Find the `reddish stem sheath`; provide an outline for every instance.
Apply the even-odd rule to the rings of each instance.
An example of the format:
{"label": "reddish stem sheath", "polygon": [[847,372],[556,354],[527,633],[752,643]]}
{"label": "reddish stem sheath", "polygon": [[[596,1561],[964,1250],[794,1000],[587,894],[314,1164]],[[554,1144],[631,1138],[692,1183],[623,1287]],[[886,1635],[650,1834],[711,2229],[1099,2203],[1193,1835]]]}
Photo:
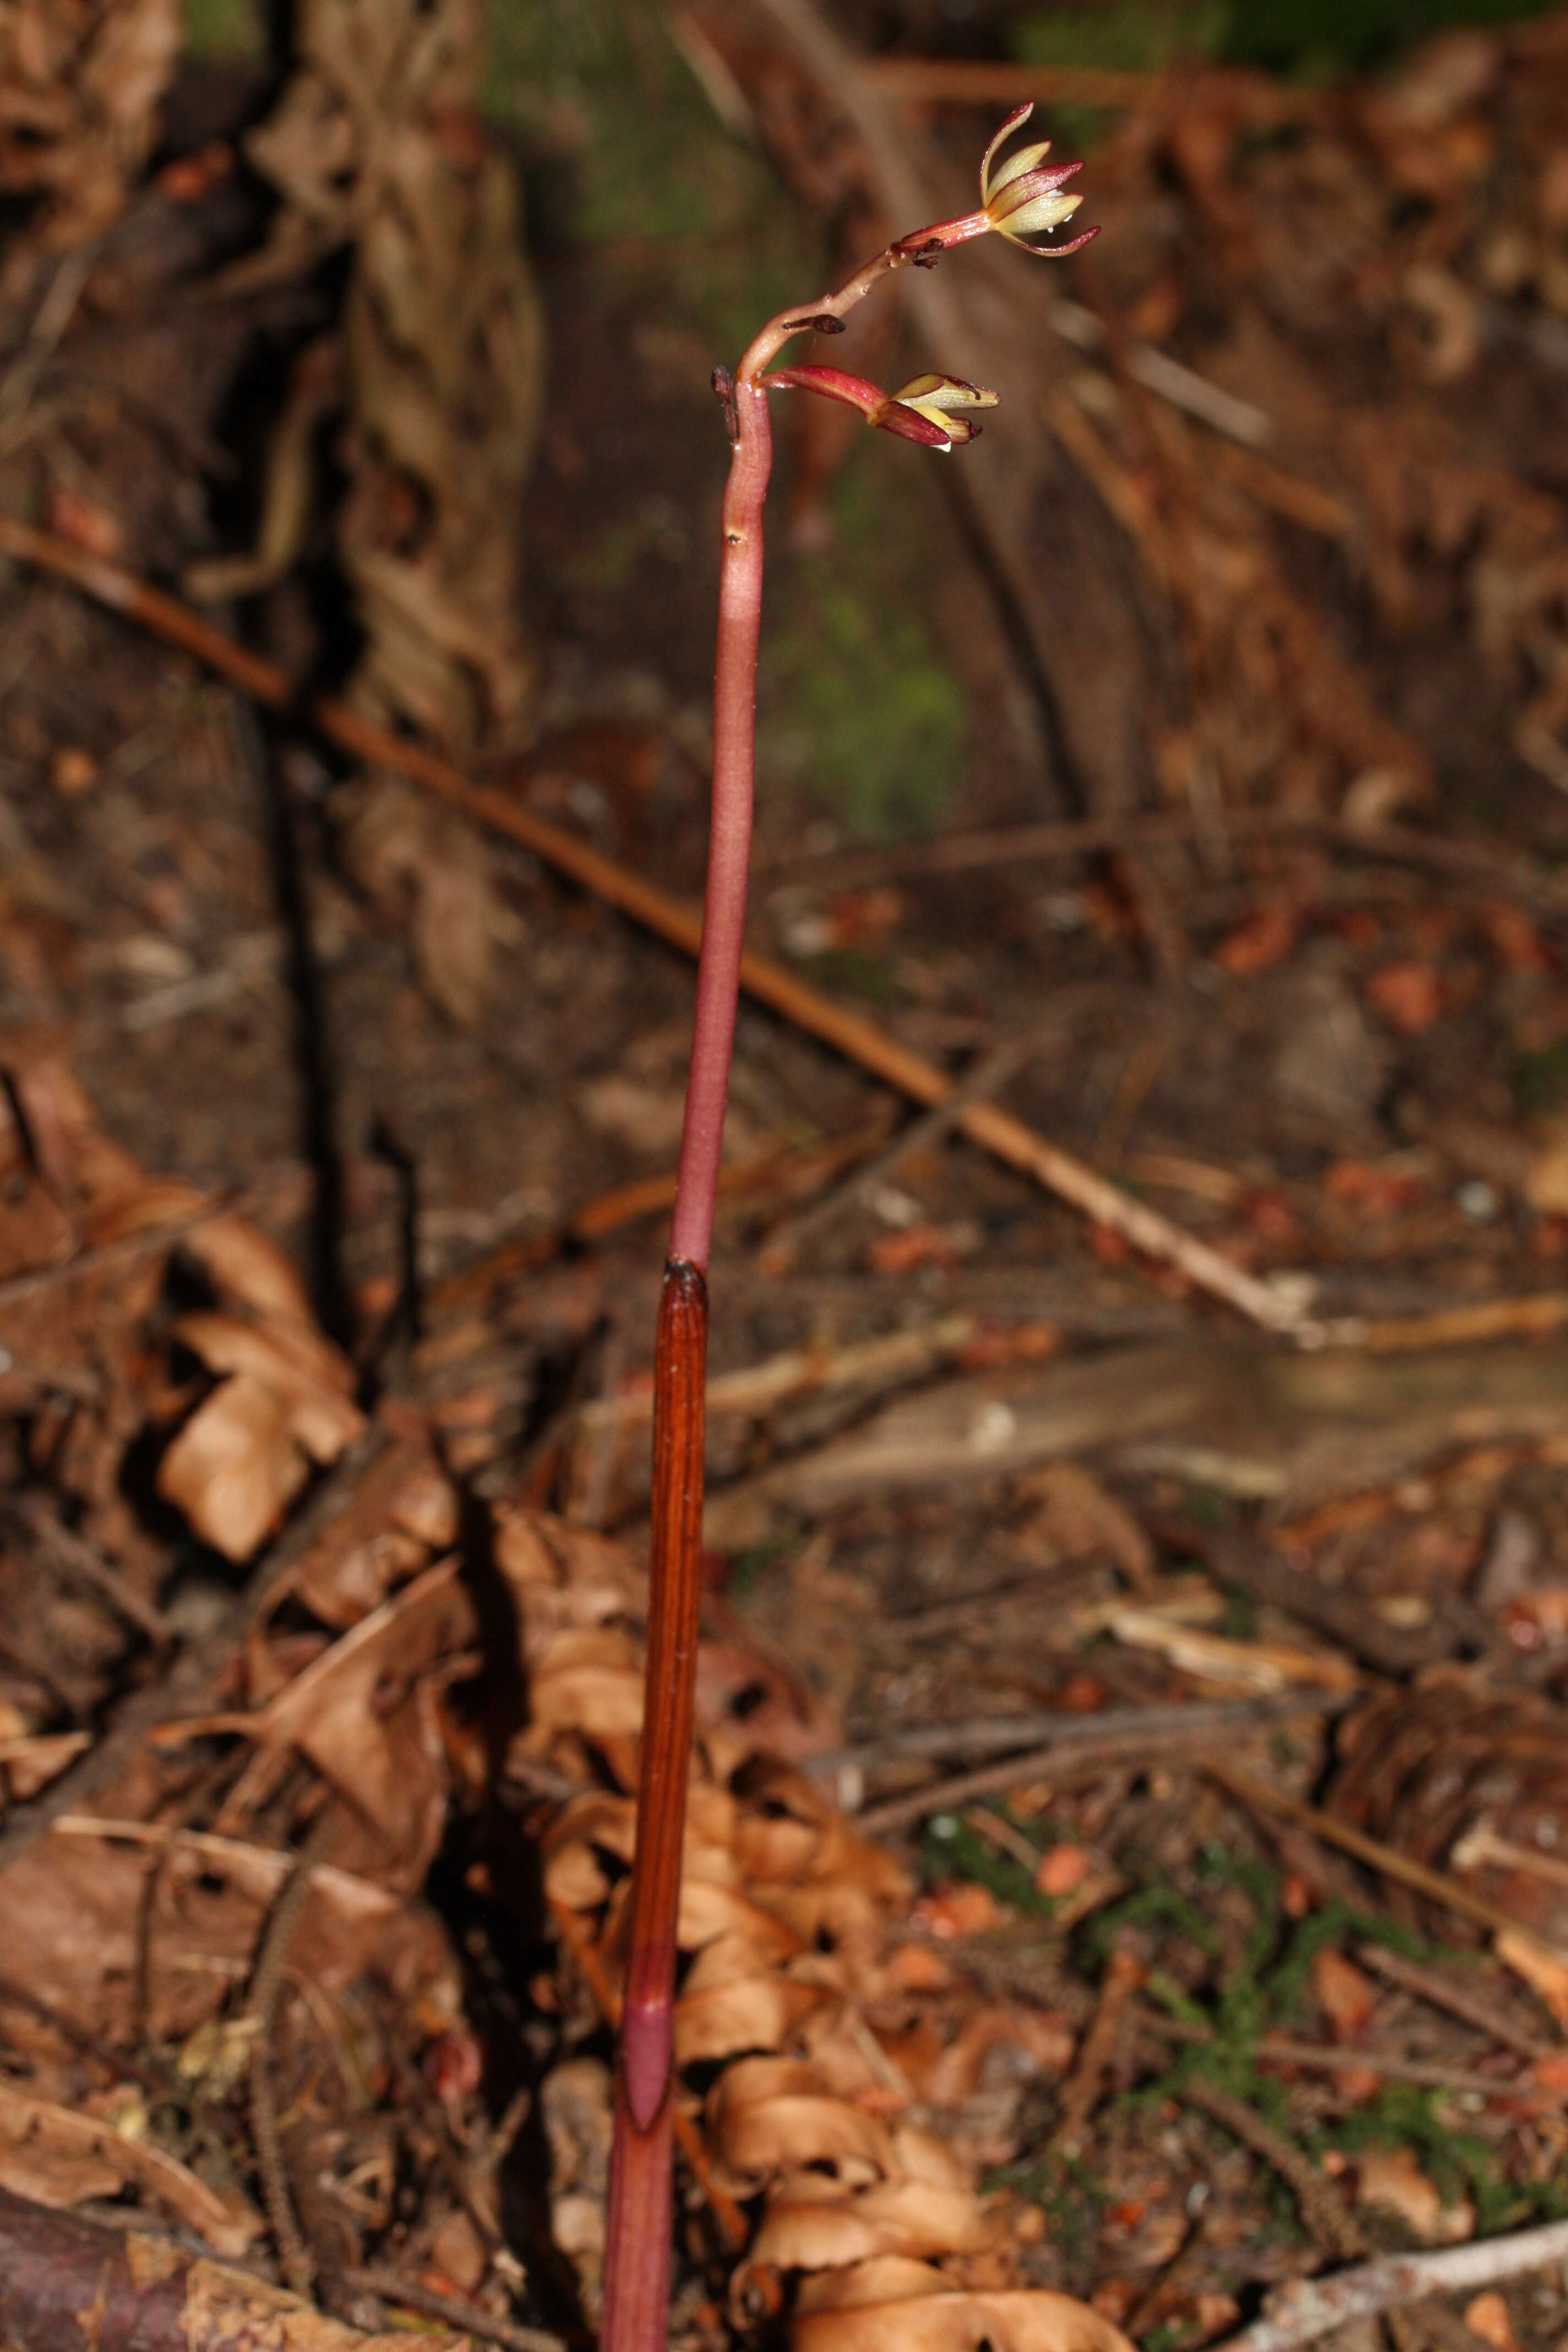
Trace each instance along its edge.
{"label": "reddish stem sheath", "polygon": [[688,1775],[692,1738],[700,1597],[708,1304],[705,1277],[698,1265],[672,1255],[666,1267],[656,1349],[652,1546],[645,1712],[610,2192],[602,2352],[646,2352],[665,2341],[671,2249],[674,2069],[672,2031],[679,1904]]}
{"label": "reddish stem sheath", "polygon": [[716,663],[711,828],[693,1040],[675,1211],[656,1343],[652,1532],[645,1712],[611,2179],[601,2352],[651,2352],[666,2339],[672,2231],[673,2019],[680,1872],[693,1717],[700,1574],[708,1262],[711,1242],[742,957],[753,800],[755,688],[763,568],[763,513],[773,454],[766,393],[757,382],[735,385],[737,428],[721,518],[722,548]]}

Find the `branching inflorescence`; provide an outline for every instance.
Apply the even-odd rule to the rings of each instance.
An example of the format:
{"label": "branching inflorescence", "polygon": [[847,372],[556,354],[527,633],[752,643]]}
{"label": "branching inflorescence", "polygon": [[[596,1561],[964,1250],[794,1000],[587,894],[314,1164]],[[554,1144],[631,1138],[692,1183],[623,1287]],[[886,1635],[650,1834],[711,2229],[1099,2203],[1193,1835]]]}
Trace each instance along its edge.
{"label": "branching inflorescence", "polygon": [[722,509],[710,852],[693,1039],[676,1200],[656,1344],[650,1595],[637,1840],[629,1903],[601,2352],[659,2352],[666,2340],[672,2231],[673,2022],[680,1864],[692,1728],[700,1574],[708,1263],[710,1248],[742,960],[753,794],[755,690],[763,583],[763,511],[772,464],[769,392],[806,391],[858,407],[870,425],[944,453],[979,435],[976,414],[997,405],[996,394],[955,376],[922,373],[893,394],[837,368],[816,365],[773,368],[775,355],[797,334],[842,332],[845,317],[884,279],[906,267],[931,268],[947,249],[995,232],[1040,257],[1058,257],[1089,242],[1093,227],[1063,243],[1041,242],[1070,217],[1083,199],[1063,190],[1079,164],[1046,165],[1049,141],[1000,152],[1033,111],[1026,103],[1003,122],[981,162],[981,209],[900,238],[820,302],[776,316],[753,340],[734,375],[714,371],[732,449]]}

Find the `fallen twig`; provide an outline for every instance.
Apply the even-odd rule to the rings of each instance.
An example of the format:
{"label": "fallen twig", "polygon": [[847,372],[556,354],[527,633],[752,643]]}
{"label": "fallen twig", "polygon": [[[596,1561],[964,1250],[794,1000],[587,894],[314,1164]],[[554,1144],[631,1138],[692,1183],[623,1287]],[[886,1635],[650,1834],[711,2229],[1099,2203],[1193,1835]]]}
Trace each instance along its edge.
{"label": "fallen twig", "polygon": [[1293,1566],[1284,1553],[1247,1535],[1218,1532],[1184,1524],[1183,1536],[1204,1561],[1216,1583],[1241,1592],[1256,1602],[1277,1609],[1327,1637],[1364,1665],[1384,1675],[1406,1676],[1441,1654],[1428,1634],[1388,1625],[1354,1596],[1321,1584],[1311,1573]]}
{"label": "fallen twig", "polygon": [[[1432,2062],[1411,2060],[1370,2046],[1337,2047],[1270,2033],[1248,2047],[1248,2055],[1255,2063],[1331,2074],[1362,2073],[1425,2088],[1451,2090],[1483,2098],[1528,2099],[1533,2095],[1530,2082],[1518,2077],[1496,2078]],[[1217,2038],[1210,2029],[1179,2019],[1150,2015],[1143,2021],[1151,2031],[1165,2039],[1199,2047],[1212,2044]],[[1537,2094],[1537,2097],[1555,2099],[1555,2095]]]}
{"label": "fallen twig", "polygon": [[249,2058],[249,2112],[263,2197],[280,2266],[292,2291],[309,2297],[314,2283],[315,2264],[298,2223],[280,2139],[275,2076],[277,2064],[276,2027],[282,2000],[289,1953],[311,1889],[313,1872],[333,1833],[333,1819],[330,1807],[314,1824],[273,1907],[258,1952],[250,1989],[249,2013],[257,2024]]}
{"label": "fallen twig", "polygon": [[1195,1737],[1205,1732],[1226,1733],[1308,1712],[1330,1714],[1350,1703],[1345,1693],[1307,1690],[1254,1699],[1112,1707],[1079,1715],[1054,1711],[968,1718],[955,1723],[919,1726],[802,1759],[800,1769],[816,1778],[829,1778],[847,1769],[870,1769],[901,1759],[980,1753],[993,1749],[1026,1750],[1047,1744],[1058,1748],[1091,1749],[1129,1738]]}
{"label": "fallen twig", "polygon": [[[177,2241],[132,2227],[120,2230],[34,2203],[0,2187],[0,2343],[28,2347],[28,2352],[104,2352],[107,2347],[134,2345],[137,2352],[229,2352],[241,2344],[261,2352],[394,2352],[406,2338],[368,2335],[323,2314],[252,2273],[187,2251]],[[467,2336],[426,2333],[421,2352],[466,2352]],[[530,2352],[544,2352],[553,2340],[540,2336]]]}
{"label": "fallen twig", "polygon": [[[343,2273],[343,2284],[353,2291],[371,2293],[390,2306],[460,2329],[476,2339],[505,2347],[505,2352],[564,2352],[561,2339],[546,2332],[496,2316],[466,2300],[434,2290],[420,2283],[405,2281],[389,2268],[351,2268]],[[417,2335],[421,2346],[429,2339],[423,2329]]]}
{"label": "fallen twig", "polygon": [[1489,1931],[1537,1941],[1521,1920],[1473,1893],[1451,1875],[1433,1869],[1320,1809],[1223,1763],[1206,1759],[1202,1768],[1209,1777],[1245,1804],[1297,1822],[1365,1864]]}
{"label": "fallen twig", "polygon": [[101,1738],[32,1799],[11,1808],[0,1838],[0,1874],[40,1837],[117,1781],[138,1749],[161,1724],[195,1709],[256,1624],[263,1620],[274,1599],[327,1525],[345,1507],[387,1442],[385,1432],[374,1423],[339,1458],[274,1546],[260,1555],[244,1585],[231,1598],[216,1623],[177,1657],[170,1672],[128,1695]]}
{"label": "fallen twig", "polygon": [[[241,647],[184,604],[135,576],[53,535],[0,516],[0,554],[66,579],[115,612],[195,656],[266,708],[297,715],[353,757],[416,782],[473,821],[504,834],[672,946],[694,956],[701,944],[701,918],[656,887],[522,806],[513,795],[474,784],[443,759],[325,698],[304,698],[284,670]],[[1097,1223],[1117,1231],[1142,1255],[1173,1265],[1195,1286],[1263,1328],[1316,1343],[1320,1331],[1296,1301],[1131,1197],[1010,1114],[979,1101],[958,1114],[957,1129],[999,1160],[1038,1182]],[[741,961],[741,986],[751,997],[913,1100],[932,1108],[947,1101],[954,1084],[940,1068],[766,959],[749,953]]]}
{"label": "fallen twig", "polygon": [[289,1164],[218,1194],[187,1212],[65,1257],[13,1274],[0,1281],[0,1310],[62,1286],[129,1265],[175,1248],[179,1243],[208,1224],[241,1211],[263,1208],[270,1214],[287,1216],[308,1201],[311,1172],[299,1164]]}
{"label": "fallen twig", "polygon": [[[978,1318],[961,1313],[923,1325],[835,1348],[793,1349],[710,1381],[706,1405],[710,1419],[727,1413],[762,1416],[799,1397],[854,1388],[878,1393],[925,1376],[939,1365],[958,1358],[980,1332]],[[580,1423],[586,1431],[647,1423],[653,1416],[652,1389],[641,1387],[589,1402],[581,1409]]]}
{"label": "fallen twig", "polygon": [[1044,1041],[1037,1030],[1026,1034],[1005,1038],[977,1059],[955,1084],[946,1098],[899,1132],[882,1151],[860,1166],[837,1187],[770,1237],[758,1261],[763,1271],[775,1276],[791,1271],[805,1246],[830,1229],[850,1208],[871,1198],[910,1156],[930,1150],[952,1131],[962,1112],[972,1105],[990,1098],[1042,1048]]}
{"label": "fallen twig", "polygon": [[[1131,848],[1154,848],[1203,839],[1206,825],[1193,813],[1162,812],[955,831],[929,837],[782,861],[761,878],[765,888],[803,882],[830,871],[837,887],[860,887],[883,878],[975,871],[1001,865],[1072,860]],[[1429,832],[1412,825],[1360,824],[1341,818],[1263,808],[1226,810],[1226,833],[1235,842],[1321,842],[1352,854],[1435,871],[1502,892],[1559,920],[1568,914],[1568,892],[1560,879],[1489,842]]]}
{"label": "fallen twig", "polygon": [[1270,2168],[1292,2191],[1312,2237],[1338,2259],[1352,2258],[1366,2251],[1363,2234],[1327,2179],[1304,2151],[1253,2108],[1203,2074],[1194,2073],[1178,2085],[1178,2095],[1186,2104],[1204,2113]]}
{"label": "fallen twig", "polygon": [[1560,2056],[1562,2052],[1519,2028],[1487,1999],[1467,1986],[1458,1985],[1436,1969],[1428,1969],[1379,1945],[1368,1943],[1358,1946],[1357,1958],[1373,1973],[1458,2019],[1530,2062]]}
{"label": "fallen twig", "polygon": [[[1066,1718],[1062,1727],[1086,1725],[1068,1739],[1059,1735],[1047,1743],[868,1808],[858,1817],[858,1825],[870,1832],[883,1832],[960,1806],[1066,1764],[1128,1759],[1141,1762],[1150,1751],[1214,1743],[1223,1734],[1212,1717],[1223,1712],[1243,1721],[1258,1719],[1257,1712],[1194,1706],[1186,1709],[1116,1709],[1121,1727],[1087,1728],[1094,1718]],[[1305,1689],[1272,1702],[1273,1719],[1288,1715],[1323,1715],[1346,1704],[1343,1691],[1326,1693]],[[1147,1719],[1158,1716],[1193,1717],[1191,1723],[1168,1722],[1163,1731]],[[832,1759],[819,1759],[807,1768],[819,1769]]]}
{"label": "fallen twig", "polygon": [[[496,1289],[556,1257],[565,1245],[593,1244],[637,1222],[668,1211],[675,1199],[676,1175],[672,1171],[614,1188],[584,1202],[559,1227],[508,1235],[474,1261],[431,1284],[426,1298],[426,1312],[434,1318],[479,1305]],[[721,1169],[718,1197],[723,1202],[814,1191],[866,1158],[886,1139],[887,1121],[879,1118],[835,1140],[796,1150],[774,1148]]]}
{"label": "fallen twig", "polygon": [[1130,1950],[1112,1949],[1100,1987],[1094,2015],[1081,2040],[1073,2070],[1061,2092],[1059,2120],[1049,2142],[1051,2151],[1070,2161],[1081,2155],[1083,2135],[1099,2103],[1121,2044],[1130,2010],[1147,1976],[1147,1969]]}
{"label": "fallen twig", "polygon": [[175,1638],[172,1625],[157,1606],[130,1586],[117,1570],[93,1548],[66,1526],[37,1498],[26,1498],[16,1506],[17,1514],[39,1543],[46,1559],[68,1579],[73,1578],[86,1586],[112,1611],[161,1650]]}
{"label": "fallen twig", "polygon": [[1270,2294],[1263,2316],[1215,2348],[1216,2352],[1289,2352],[1352,2322],[1390,2312],[1439,2293],[1468,2291],[1568,2260],[1568,2221],[1560,2220],[1528,2231],[1423,2253],[1390,2256],[1319,2278],[1292,2281]]}

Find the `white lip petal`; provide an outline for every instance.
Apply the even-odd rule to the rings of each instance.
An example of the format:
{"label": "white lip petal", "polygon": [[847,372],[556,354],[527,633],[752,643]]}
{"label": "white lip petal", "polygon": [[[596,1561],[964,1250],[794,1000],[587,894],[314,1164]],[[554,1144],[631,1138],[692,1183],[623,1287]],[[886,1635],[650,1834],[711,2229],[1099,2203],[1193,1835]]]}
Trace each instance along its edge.
{"label": "white lip petal", "polygon": [[1013,238],[1050,230],[1071,216],[1083,201],[1082,196],[1052,192],[1035,198],[997,224],[1006,236]]}
{"label": "white lip petal", "polygon": [[1052,142],[1046,141],[1022,147],[1007,157],[991,175],[987,194],[987,202],[993,200],[1000,191],[1028,172],[1037,169],[1050,151]]}
{"label": "white lip petal", "polygon": [[1008,137],[1028,119],[1034,110],[1033,101],[1026,101],[1013,110],[1001,125],[989,143],[981,164],[980,184],[983,204],[988,200],[990,193],[990,173],[994,157]]}
{"label": "white lip petal", "polygon": [[900,405],[908,407],[942,433],[945,436],[941,447],[942,453],[948,452],[952,446],[952,427],[950,420],[932,405],[919,402],[902,402]]}

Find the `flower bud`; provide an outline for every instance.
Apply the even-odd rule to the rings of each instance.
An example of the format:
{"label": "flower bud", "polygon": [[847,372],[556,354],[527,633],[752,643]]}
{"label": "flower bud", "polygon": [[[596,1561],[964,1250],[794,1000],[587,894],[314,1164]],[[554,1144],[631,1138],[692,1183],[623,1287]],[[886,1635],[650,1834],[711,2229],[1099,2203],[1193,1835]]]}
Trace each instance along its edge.
{"label": "flower bud", "polygon": [[[925,373],[894,393],[887,407],[910,412],[943,435],[947,446],[963,445],[978,436],[981,427],[962,412],[975,409],[990,409],[999,404],[999,396],[990,389],[943,375]],[[904,430],[900,423],[889,425],[886,410],[871,420],[885,429]]]}
{"label": "flower bud", "polygon": [[961,412],[998,405],[998,394],[963,381],[934,373],[921,374],[890,396],[866,380],[832,367],[810,365],[773,371],[762,380],[769,389],[805,389],[858,408],[869,425],[943,453],[977,436],[980,427]]}

